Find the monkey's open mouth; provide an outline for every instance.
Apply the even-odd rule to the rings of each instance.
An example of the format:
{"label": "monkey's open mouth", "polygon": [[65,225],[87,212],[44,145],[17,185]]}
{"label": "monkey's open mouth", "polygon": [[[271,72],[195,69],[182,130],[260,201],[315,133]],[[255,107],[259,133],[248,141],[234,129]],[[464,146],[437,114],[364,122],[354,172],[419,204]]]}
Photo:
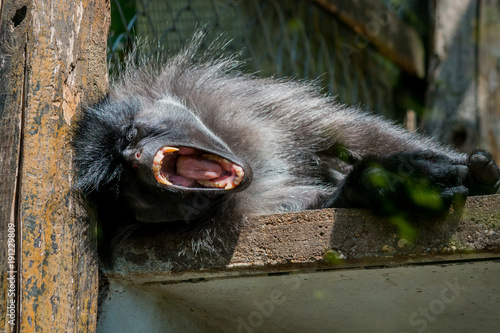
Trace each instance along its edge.
{"label": "monkey's open mouth", "polygon": [[156,153],[153,162],[153,169],[154,175],[159,183],[170,186],[179,186],[189,188],[216,188],[228,190],[233,189],[241,183],[244,177],[244,172],[242,167],[220,156],[197,149],[188,147],[164,147]]}

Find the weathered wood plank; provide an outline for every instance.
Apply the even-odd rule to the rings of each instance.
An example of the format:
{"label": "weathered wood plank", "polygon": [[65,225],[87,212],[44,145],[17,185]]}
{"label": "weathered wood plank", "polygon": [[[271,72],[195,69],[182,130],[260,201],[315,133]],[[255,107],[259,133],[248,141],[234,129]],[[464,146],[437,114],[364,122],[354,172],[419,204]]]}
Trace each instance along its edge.
{"label": "weathered wood plank", "polygon": [[31,17],[27,51],[28,59],[24,139],[23,145],[22,188],[20,207],[22,223],[22,297],[20,331],[47,331],[70,332],[95,330],[97,299],[97,264],[95,240],[87,222],[77,210],[78,202],[72,195],[71,151],[68,142],[71,120],[80,104],[102,95],[106,89],[106,64],[105,59],[106,39],[109,22],[109,2],[88,0],[80,2],[67,1],[57,2],[38,0],[30,5]]}
{"label": "weathered wood plank", "polygon": [[[11,165],[5,178],[18,182],[17,187],[9,183],[6,194],[17,196],[17,214],[8,213],[9,220],[14,219],[17,226],[19,251],[18,262],[20,279],[16,330],[23,332],[95,332],[97,304],[97,258],[94,232],[85,217],[79,199],[75,197],[72,190],[71,151],[69,143],[71,120],[82,103],[90,102],[101,97],[107,89],[107,73],[105,56],[107,35],[110,21],[109,1],[103,0],[63,1],[55,2],[46,0],[16,1],[9,2],[10,12],[2,11],[2,32],[15,37],[14,45],[18,45],[18,53],[11,57],[10,63],[22,68],[5,68],[2,77],[9,77],[17,95],[5,99],[3,109],[14,109],[9,113],[12,124],[6,130],[13,140],[22,157],[20,161],[8,151],[1,153],[9,158]],[[13,36],[18,26],[23,28],[22,35]],[[20,9],[26,13],[24,19],[16,15]],[[13,173],[16,163],[19,171],[17,177]],[[13,199],[6,198],[10,207]],[[6,44],[2,49],[11,50]],[[2,211],[2,219],[8,212]],[[20,97],[19,86],[23,89]]]}
{"label": "weathered wood plank", "polygon": [[15,327],[17,308],[19,301],[16,291],[18,274],[16,273],[18,261],[16,244],[19,244],[16,238],[16,232],[19,226],[16,221],[17,213],[17,198],[16,191],[18,176],[20,157],[21,125],[21,110],[24,91],[25,44],[28,21],[25,17],[26,13],[23,9],[29,1],[18,1],[14,2],[0,2],[0,180],[0,314],[0,331],[13,332]]}

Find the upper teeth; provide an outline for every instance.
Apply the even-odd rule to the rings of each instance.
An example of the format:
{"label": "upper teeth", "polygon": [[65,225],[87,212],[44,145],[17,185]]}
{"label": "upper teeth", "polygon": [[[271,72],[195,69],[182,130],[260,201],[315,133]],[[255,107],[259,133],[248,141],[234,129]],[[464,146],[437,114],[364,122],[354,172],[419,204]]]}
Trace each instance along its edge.
{"label": "upper teeth", "polygon": [[166,185],[173,185],[170,181],[161,174],[161,169],[162,163],[164,156],[165,153],[172,153],[177,151],[180,149],[173,147],[164,147],[158,151],[155,156],[153,160],[153,171],[154,175],[158,182],[159,182]]}

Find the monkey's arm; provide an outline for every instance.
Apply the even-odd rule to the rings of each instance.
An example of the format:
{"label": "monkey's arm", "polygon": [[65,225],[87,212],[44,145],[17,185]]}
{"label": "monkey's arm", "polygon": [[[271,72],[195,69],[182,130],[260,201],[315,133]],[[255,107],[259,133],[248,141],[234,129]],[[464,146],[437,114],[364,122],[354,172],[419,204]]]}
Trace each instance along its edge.
{"label": "monkey's arm", "polygon": [[496,193],[500,186],[500,170],[493,160],[491,154],[485,151],[477,151],[469,155],[459,153],[435,143],[431,140],[400,129],[376,117],[360,115],[356,118],[344,118],[342,126],[352,126],[353,132],[342,131],[339,140],[352,159],[354,166],[338,187],[330,203],[331,207],[366,207],[383,214],[394,215],[402,213],[411,214],[421,214],[446,212],[452,203],[456,204],[464,202],[467,195],[489,194]]}
{"label": "monkey's arm", "polygon": [[330,202],[330,207],[351,207],[368,208],[381,215],[429,215],[447,213],[451,204],[459,206],[463,204],[467,195],[486,194],[496,193],[500,185],[500,172],[498,166],[491,160],[491,156],[488,152],[480,151],[470,154],[466,165],[454,163],[452,159],[445,155],[428,150],[397,153],[384,156],[369,156],[358,163],[337,188]]}
{"label": "monkey's arm", "polygon": [[341,110],[335,114],[333,122],[334,133],[337,143],[345,149],[351,156],[354,160],[359,161],[368,156],[374,156],[389,155],[402,152],[428,150],[446,155],[456,163],[467,164],[467,154],[458,153],[448,147],[442,146],[431,139],[422,135],[410,132],[381,117],[365,113],[355,109],[349,109]]}

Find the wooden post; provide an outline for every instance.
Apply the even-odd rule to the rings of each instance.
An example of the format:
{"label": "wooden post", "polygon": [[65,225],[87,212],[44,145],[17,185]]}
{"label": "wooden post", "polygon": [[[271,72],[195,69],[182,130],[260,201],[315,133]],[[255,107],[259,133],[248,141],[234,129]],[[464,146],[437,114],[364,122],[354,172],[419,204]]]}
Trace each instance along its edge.
{"label": "wooden post", "polygon": [[440,141],[453,145],[463,151],[471,151],[478,146],[478,112],[477,105],[476,68],[477,32],[476,27],[478,2],[474,0],[439,0],[434,2],[432,15],[433,25],[433,37],[430,48],[428,76],[429,85],[426,102],[428,111],[424,117],[422,126],[425,131]]}
{"label": "wooden post", "polygon": [[0,314],[0,331],[41,332],[95,332],[98,288],[96,242],[93,231],[81,207],[81,203],[72,190],[73,178],[71,167],[72,155],[69,143],[72,118],[81,105],[101,98],[107,89],[107,75],[105,55],[110,18],[109,1],[104,0],[60,1],[36,0],[0,1],[0,180]]}
{"label": "wooden post", "polygon": [[479,142],[481,147],[489,150],[494,156],[497,162],[500,163],[500,0],[482,0],[480,3],[478,34],[479,34],[478,47],[478,101],[480,128],[479,131]]}
{"label": "wooden post", "polygon": [[427,103],[428,113],[424,118],[423,125],[424,129],[441,141],[454,145],[463,151],[469,152],[477,148],[486,149],[492,153],[496,161],[500,164],[500,66],[499,39],[500,19],[500,0],[439,0],[434,3],[434,28],[429,69],[429,86]]}
{"label": "wooden post", "polygon": [[18,314],[18,261],[19,242],[18,235],[18,219],[16,206],[17,200],[16,194],[18,190],[18,167],[20,162],[21,120],[22,115],[20,111],[23,98],[23,87],[24,83],[23,76],[25,63],[24,59],[26,34],[26,28],[21,24],[26,14],[23,9],[26,4],[20,1],[18,4],[20,11],[12,4],[0,3],[0,125],[0,260],[0,330],[13,333]]}

